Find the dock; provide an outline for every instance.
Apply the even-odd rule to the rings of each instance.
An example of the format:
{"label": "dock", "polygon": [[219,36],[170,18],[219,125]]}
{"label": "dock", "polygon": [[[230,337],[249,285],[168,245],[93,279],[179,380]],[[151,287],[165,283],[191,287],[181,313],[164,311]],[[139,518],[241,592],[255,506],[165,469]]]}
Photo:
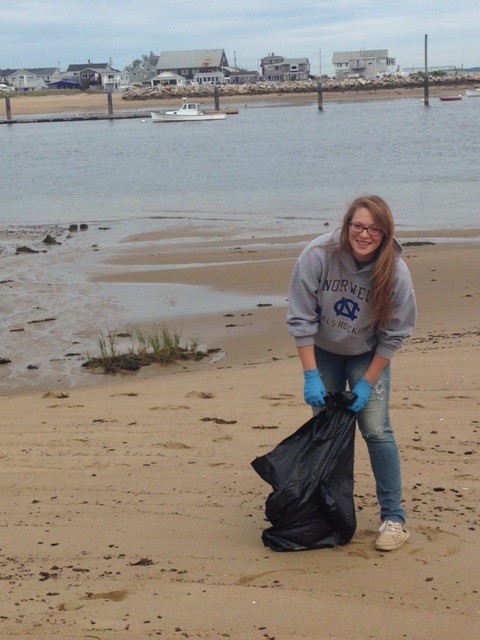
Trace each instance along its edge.
{"label": "dock", "polygon": [[93,121],[96,120],[109,120],[130,119],[137,118],[150,119],[150,114],[151,110],[146,111],[124,112],[117,112],[111,115],[104,113],[89,113],[73,114],[51,115],[27,116],[12,117],[11,119],[0,119],[0,124],[21,124],[34,123],[57,122]]}
{"label": "dock", "polygon": [[[87,113],[76,113],[48,114],[28,116],[12,116],[11,102],[9,97],[5,97],[6,117],[0,119],[0,124],[23,124],[40,123],[63,122],[96,121],[94,120],[111,120],[132,119],[136,118],[149,119],[152,109],[144,110],[121,110],[114,113],[113,109],[111,93],[107,93],[107,111],[99,111]],[[215,113],[238,114],[238,109],[230,108],[220,109],[217,103],[217,108],[209,112]]]}

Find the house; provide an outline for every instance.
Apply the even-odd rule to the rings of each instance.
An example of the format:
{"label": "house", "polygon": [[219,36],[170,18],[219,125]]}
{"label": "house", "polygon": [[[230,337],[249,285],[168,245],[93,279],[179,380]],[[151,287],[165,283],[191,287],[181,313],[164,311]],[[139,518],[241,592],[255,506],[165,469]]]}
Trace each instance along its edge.
{"label": "house", "polygon": [[63,79],[76,81],[81,84],[83,88],[87,89],[90,87],[102,87],[102,74],[114,71],[109,63],[91,63],[90,60],[84,64],[70,64],[63,75]]}
{"label": "house", "polygon": [[230,84],[237,84],[256,83],[259,79],[259,75],[258,71],[254,70],[234,69],[230,69],[228,75],[228,80]]}
{"label": "house", "polygon": [[276,55],[273,52],[261,59],[262,80],[273,81],[287,81],[308,80],[310,73],[310,64],[308,58],[286,58]]}
{"label": "house", "polygon": [[3,78],[5,83],[20,91],[30,91],[46,89],[50,82],[55,82],[61,79],[61,75],[58,68],[51,67],[49,68],[31,68],[27,69],[7,70],[11,72]]}
{"label": "house", "polygon": [[110,69],[110,70],[100,73],[101,81],[102,86],[106,92],[116,91],[128,88],[130,85],[129,76],[128,72],[124,71],[119,71],[114,69]]}
{"label": "house", "polygon": [[149,56],[142,56],[142,61],[135,61],[141,63],[136,66],[127,67],[129,75],[129,80],[131,85],[147,85],[151,84],[151,80],[157,75],[157,67],[159,56],[151,52]]}
{"label": "house", "polygon": [[150,82],[151,86],[163,85],[164,86],[186,86],[187,81],[184,77],[179,75],[172,72],[162,72],[152,78]]}
{"label": "house", "polygon": [[334,73],[337,79],[344,79],[352,76],[364,78],[373,78],[384,75],[393,71],[393,68],[396,63],[395,58],[389,57],[387,48],[380,50],[365,50],[345,52],[333,52],[332,61],[334,68]]}
{"label": "house", "polygon": [[7,78],[17,70],[15,69],[8,68],[6,69],[0,69],[0,82],[3,84],[7,84]]}
{"label": "house", "polygon": [[207,84],[208,85],[221,85],[226,83],[226,77],[224,71],[209,71],[205,72],[198,72],[194,74],[193,81],[194,84],[201,85]]}
{"label": "house", "polygon": [[193,80],[196,74],[211,74],[214,72],[223,72],[224,67],[228,67],[228,62],[225,53],[223,49],[209,49],[205,50],[173,51],[161,52],[157,65],[157,73],[169,71],[184,77],[189,80]]}

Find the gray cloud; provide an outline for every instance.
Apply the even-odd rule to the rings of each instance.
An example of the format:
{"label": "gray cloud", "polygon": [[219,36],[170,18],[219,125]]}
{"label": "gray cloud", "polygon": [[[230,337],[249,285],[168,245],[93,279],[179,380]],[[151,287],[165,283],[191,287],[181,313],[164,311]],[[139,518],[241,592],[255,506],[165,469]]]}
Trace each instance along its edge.
{"label": "gray cloud", "polygon": [[452,64],[470,66],[480,64],[477,42],[480,25],[480,5],[469,0],[458,0],[454,3],[431,0],[406,0],[391,4],[374,0],[278,0],[273,4],[264,0],[244,0],[240,3],[225,4],[219,0],[160,0],[154,3],[141,0],[127,5],[112,1],[76,0],[67,3],[56,0],[18,0],[8,6],[0,6],[3,46],[0,67],[31,66],[54,66],[60,61],[63,69],[69,64],[88,60],[105,61],[112,57],[115,66],[121,68],[144,53],[168,50],[206,48],[224,48],[231,63],[235,51],[238,64],[256,67],[259,59],[271,50],[286,56],[305,56],[310,58],[313,72],[318,70],[319,49],[322,51],[322,70],[329,71],[333,51],[375,48],[387,48],[401,66],[420,66],[423,61],[423,35],[429,33],[429,59],[432,66]]}

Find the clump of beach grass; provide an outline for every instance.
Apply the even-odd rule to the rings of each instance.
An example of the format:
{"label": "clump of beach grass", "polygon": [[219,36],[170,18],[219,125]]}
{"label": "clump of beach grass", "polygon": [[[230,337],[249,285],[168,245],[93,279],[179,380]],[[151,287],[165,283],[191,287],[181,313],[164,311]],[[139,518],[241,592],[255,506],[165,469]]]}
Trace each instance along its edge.
{"label": "clump of beach grass", "polygon": [[190,339],[182,344],[181,333],[164,328],[160,329],[156,327],[149,332],[134,326],[129,331],[131,345],[126,353],[120,353],[116,341],[118,335],[116,331],[102,332],[98,340],[99,356],[91,357],[81,366],[94,370],[99,370],[105,373],[115,373],[122,370],[133,371],[154,363],[163,365],[167,365],[175,362],[189,360],[198,361],[218,350],[214,349],[203,351],[199,349],[199,339],[195,337]]}

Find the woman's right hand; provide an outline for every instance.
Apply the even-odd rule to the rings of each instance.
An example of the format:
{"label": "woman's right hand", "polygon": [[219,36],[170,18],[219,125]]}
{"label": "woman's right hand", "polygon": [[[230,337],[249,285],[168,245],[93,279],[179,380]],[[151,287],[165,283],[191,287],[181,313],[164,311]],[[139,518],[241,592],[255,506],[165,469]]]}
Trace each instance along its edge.
{"label": "woman's right hand", "polygon": [[318,369],[304,371],[304,399],[307,404],[317,407],[323,407],[325,404],[326,389],[321,379]]}

